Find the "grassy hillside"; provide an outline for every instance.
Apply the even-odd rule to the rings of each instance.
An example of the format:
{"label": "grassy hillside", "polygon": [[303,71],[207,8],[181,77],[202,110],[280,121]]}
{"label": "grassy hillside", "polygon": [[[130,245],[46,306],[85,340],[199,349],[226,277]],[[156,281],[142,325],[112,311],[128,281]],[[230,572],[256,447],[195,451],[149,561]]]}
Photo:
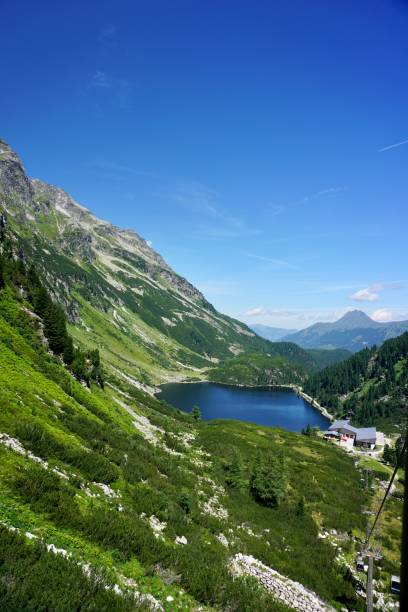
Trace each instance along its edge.
{"label": "grassy hillside", "polygon": [[[129,599],[147,603],[145,595],[153,595],[165,609],[193,609],[197,604],[243,610],[284,610],[252,582],[233,578],[228,569],[229,558],[237,552],[249,553],[284,574],[307,585],[328,602],[348,601],[358,609],[359,605],[345,568],[336,562],[336,549],[316,536],[322,526],[361,533],[365,526],[361,511],[364,500],[359,474],[349,457],[322,442],[286,432],[242,424],[223,422],[201,423],[155,399],[119,377],[107,375],[103,389],[91,381],[89,389],[75,379],[56,357],[48,353],[41,331],[41,322],[32,316],[32,306],[18,290],[10,286],[0,292],[0,336],[0,519],[5,528],[1,529],[0,575],[14,580],[1,580],[0,595],[11,609],[24,609],[29,596],[32,607],[51,606],[59,591],[66,610],[74,608],[81,592],[85,601],[99,602],[99,609],[129,610]],[[251,475],[260,456],[266,456],[283,450],[287,480],[284,497],[277,507],[261,504],[251,489]],[[47,571],[51,577],[62,572],[67,575],[67,588],[43,583]],[[354,491],[345,501],[343,493],[346,486]],[[304,512],[297,513],[300,498],[304,501]],[[329,569],[323,575],[319,570],[322,564]],[[32,567],[29,577],[23,568]]]}
{"label": "grassy hillside", "polygon": [[369,425],[376,424],[387,429],[404,424],[408,417],[408,332],[396,338],[388,340],[381,346],[363,350],[341,363],[333,365],[310,377],[305,384],[305,391],[338,416],[345,412],[352,411],[354,415],[353,419],[356,424]]}

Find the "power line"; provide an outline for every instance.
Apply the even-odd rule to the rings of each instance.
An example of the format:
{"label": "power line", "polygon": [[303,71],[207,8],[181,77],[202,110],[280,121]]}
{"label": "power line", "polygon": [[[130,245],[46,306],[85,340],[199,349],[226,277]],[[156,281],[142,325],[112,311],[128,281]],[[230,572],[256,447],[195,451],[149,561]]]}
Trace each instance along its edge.
{"label": "power line", "polygon": [[366,539],[366,543],[365,543],[367,550],[371,535],[372,535],[388,495],[391,489],[394,480],[398,470],[400,466],[400,461],[403,457],[406,449],[407,443],[407,437],[405,437],[404,445],[398,457],[397,458],[395,468],[385,493],[378,511],[377,512],[373,525]]}

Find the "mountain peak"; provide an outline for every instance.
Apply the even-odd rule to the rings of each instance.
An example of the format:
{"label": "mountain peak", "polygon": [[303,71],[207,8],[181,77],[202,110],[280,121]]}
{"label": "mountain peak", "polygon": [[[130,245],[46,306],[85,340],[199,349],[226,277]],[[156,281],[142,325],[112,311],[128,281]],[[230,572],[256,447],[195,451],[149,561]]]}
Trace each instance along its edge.
{"label": "mountain peak", "polygon": [[353,327],[365,327],[369,326],[372,327],[375,323],[367,314],[360,310],[355,310],[346,312],[336,323],[337,324],[341,323]]}

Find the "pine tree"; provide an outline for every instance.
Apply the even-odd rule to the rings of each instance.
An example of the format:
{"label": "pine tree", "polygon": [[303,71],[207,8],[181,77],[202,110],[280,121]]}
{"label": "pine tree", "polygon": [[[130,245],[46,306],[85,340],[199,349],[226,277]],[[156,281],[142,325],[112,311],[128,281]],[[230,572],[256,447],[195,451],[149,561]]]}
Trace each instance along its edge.
{"label": "pine tree", "polygon": [[258,454],[252,471],[250,483],[252,493],[256,499],[265,505],[272,507],[279,505],[285,496],[288,485],[286,475],[285,462],[283,454],[279,453],[269,453],[265,455]]}
{"label": "pine tree", "polygon": [[227,472],[226,478],[226,482],[229,487],[240,489],[245,485],[244,468],[241,456],[235,449],[232,454],[225,464],[225,468]]}
{"label": "pine tree", "polygon": [[296,511],[296,515],[299,517],[303,517],[305,514],[305,499],[303,495],[299,500],[297,506]]}
{"label": "pine tree", "polygon": [[193,406],[191,413],[192,418],[197,421],[200,420],[201,420],[201,411],[199,407],[200,406],[194,405],[196,406]]}
{"label": "pine tree", "polygon": [[63,354],[63,359],[65,364],[67,365],[71,365],[73,361],[74,357],[74,351],[73,342],[71,337],[67,335],[64,347]]}
{"label": "pine tree", "polygon": [[0,290],[4,288],[5,284],[4,275],[4,268],[3,259],[0,255]]}

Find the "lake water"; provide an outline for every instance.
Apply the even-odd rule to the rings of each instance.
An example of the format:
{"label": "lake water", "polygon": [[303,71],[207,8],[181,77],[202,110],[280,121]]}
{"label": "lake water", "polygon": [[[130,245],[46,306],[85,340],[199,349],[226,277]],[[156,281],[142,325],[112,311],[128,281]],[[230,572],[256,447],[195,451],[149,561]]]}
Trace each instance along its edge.
{"label": "lake water", "polygon": [[293,391],[264,388],[250,388],[232,387],[211,383],[196,383],[190,384],[172,383],[161,386],[161,392],[157,397],[182,410],[189,412],[195,404],[200,407],[203,419],[208,420],[217,418],[228,419],[236,419],[263,425],[283,428],[290,431],[299,432],[309,424],[327,430],[330,421],[304,400],[296,395]]}

